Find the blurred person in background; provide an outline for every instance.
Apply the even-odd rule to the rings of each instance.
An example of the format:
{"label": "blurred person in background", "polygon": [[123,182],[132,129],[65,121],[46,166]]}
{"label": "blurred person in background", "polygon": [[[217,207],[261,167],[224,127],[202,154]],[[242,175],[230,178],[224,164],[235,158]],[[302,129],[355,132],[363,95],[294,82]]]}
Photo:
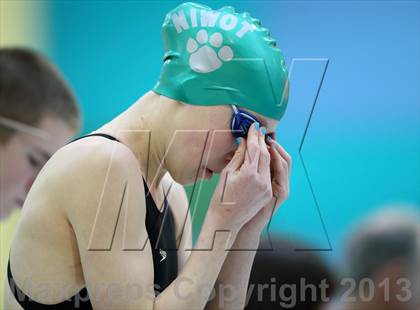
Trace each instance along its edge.
{"label": "blurred person in background", "polygon": [[380,209],[365,219],[355,227],[348,240],[345,252],[345,259],[348,270],[345,278],[341,282],[341,290],[330,309],[385,310],[408,310],[419,309],[419,251],[420,247],[419,214],[419,209],[402,206],[393,206]]}
{"label": "blurred person in background", "polygon": [[321,309],[333,294],[336,287],[336,282],[334,272],[315,251],[300,250],[311,248],[298,242],[281,236],[272,236],[271,240],[267,238],[262,239],[260,245],[255,257],[249,282],[248,295],[249,300],[245,310],[276,309],[303,309],[301,310]]}
{"label": "blurred person in background", "polygon": [[41,168],[55,151],[65,144],[80,130],[80,114],[78,106],[71,90],[58,71],[48,60],[36,52],[25,48],[0,48],[0,242],[1,248],[0,255],[0,299],[2,301],[4,278],[11,240],[23,203],[31,185]]}

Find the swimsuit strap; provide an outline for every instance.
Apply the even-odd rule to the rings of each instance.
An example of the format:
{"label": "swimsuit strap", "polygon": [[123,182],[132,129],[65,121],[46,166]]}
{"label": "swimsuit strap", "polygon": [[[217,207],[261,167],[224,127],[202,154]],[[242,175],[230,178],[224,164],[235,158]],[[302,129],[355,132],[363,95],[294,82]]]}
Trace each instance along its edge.
{"label": "swimsuit strap", "polygon": [[121,142],[118,139],[110,135],[103,133],[92,133],[94,134],[90,134],[83,136],[82,136],[73,140],[70,142],[68,143],[71,143],[75,141],[79,140],[83,138],[94,136],[98,136],[103,137],[114,141]]}

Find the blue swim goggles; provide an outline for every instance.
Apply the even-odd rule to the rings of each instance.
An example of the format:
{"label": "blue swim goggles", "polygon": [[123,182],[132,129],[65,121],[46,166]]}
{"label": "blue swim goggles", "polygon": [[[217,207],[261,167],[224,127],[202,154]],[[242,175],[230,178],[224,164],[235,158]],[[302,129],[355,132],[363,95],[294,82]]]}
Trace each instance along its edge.
{"label": "blue swim goggles", "polygon": [[238,108],[234,105],[231,105],[233,112],[231,123],[231,127],[232,135],[236,138],[246,138],[247,136],[248,131],[251,125],[256,122],[260,123],[261,122],[257,119],[251,114],[243,110]]}

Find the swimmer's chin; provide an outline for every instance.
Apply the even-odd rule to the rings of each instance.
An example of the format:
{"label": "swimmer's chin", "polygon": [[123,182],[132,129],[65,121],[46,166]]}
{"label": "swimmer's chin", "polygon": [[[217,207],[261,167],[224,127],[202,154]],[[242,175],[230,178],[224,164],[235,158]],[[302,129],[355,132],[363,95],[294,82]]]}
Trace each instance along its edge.
{"label": "swimmer's chin", "polygon": [[185,186],[188,185],[192,185],[198,182],[205,180],[211,180],[215,173],[216,174],[220,172],[210,169],[206,167],[202,167],[193,175],[188,175],[181,179],[176,179],[174,178],[175,181]]}
{"label": "swimmer's chin", "polygon": [[202,167],[199,171],[198,175],[197,176],[197,181],[206,180],[210,180],[213,176],[215,172],[212,170],[206,167]]}
{"label": "swimmer's chin", "polygon": [[213,171],[206,167],[202,167],[199,171],[198,175],[197,176],[197,181],[204,180],[210,180],[212,177],[214,173]]}

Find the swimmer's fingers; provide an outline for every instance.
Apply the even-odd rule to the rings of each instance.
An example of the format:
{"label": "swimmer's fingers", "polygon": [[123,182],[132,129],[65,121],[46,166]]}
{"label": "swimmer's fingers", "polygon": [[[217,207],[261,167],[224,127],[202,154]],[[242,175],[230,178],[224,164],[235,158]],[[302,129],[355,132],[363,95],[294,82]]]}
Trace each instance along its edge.
{"label": "swimmer's fingers", "polygon": [[282,201],[286,199],[289,195],[290,187],[290,168],[288,160],[282,156],[280,152],[279,153],[279,148],[273,146],[273,143],[270,143],[270,147],[269,151],[271,156],[272,162],[272,186],[273,196],[278,198]]}
{"label": "swimmer's fingers", "polygon": [[246,152],[245,156],[244,165],[245,166],[249,167],[256,172],[257,172],[258,168],[260,153],[261,149],[260,150],[259,139],[259,125],[258,123],[254,123],[250,127],[248,131],[248,133],[246,141]]}
{"label": "swimmer's fingers", "polygon": [[270,139],[269,142],[270,147],[274,148],[287,163],[289,171],[290,172],[292,165],[292,159],[290,155],[288,153],[276,140],[272,139]]}
{"label": "swimmer's fingers", "polygon": [[246,148],[246,143],[243,138],[238,138],[240,139],[240,143],[232,158],[225,168],[224,170],[227,171],[232,172],[238,170],[239,170],[243,163],[245,158]]}
{"label": "swimmer's fingers", "polygon": [[269,184],[271,180],[270,169],[270,163],[271,159],[270,154],[268,150],[267,145],[265,141],[265,133],[266,129],[262,127],[259,131],[258,141],[260,150],[259,162],[258,165],[258,172],[268,183]]}

